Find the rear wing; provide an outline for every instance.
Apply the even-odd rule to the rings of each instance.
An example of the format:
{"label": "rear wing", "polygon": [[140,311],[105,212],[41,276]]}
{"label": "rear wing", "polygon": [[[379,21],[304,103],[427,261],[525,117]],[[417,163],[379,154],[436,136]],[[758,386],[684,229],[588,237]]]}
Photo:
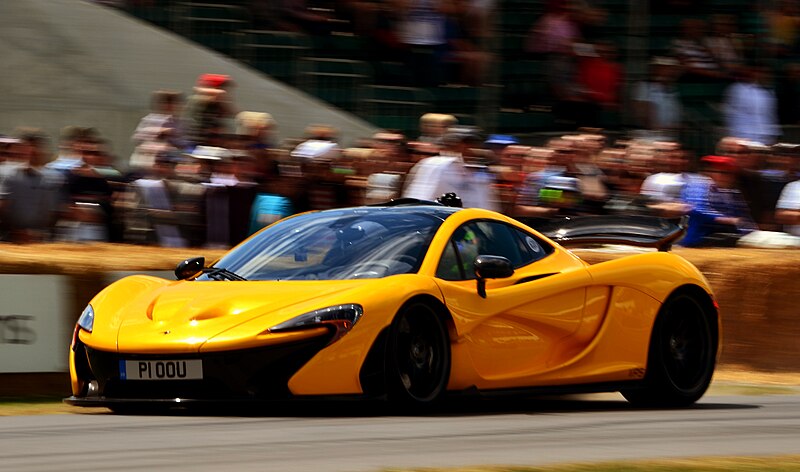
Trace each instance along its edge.
{"label": "rear wing", "polygon": [[615,244],[655,248],[659,251],[669,251],[674,243],[678,242],[684,235],[688,224],[688,217],[677,219],[671,219],[647,216],[618,216],[584,216],[563,218],[532,225],[536,229],[549,238],[565,247],[583,247],[595,245]]}

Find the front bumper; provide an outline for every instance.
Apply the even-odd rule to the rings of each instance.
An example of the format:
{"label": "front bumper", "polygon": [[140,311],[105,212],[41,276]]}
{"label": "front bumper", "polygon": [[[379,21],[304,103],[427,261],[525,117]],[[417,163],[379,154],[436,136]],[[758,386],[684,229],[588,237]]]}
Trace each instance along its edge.
{"label": "front bumper", "polygon": [[[327,335],[290,343],[252,349],[205,353],[141,355],[111,352],[96,350],[78,341],[73,354],[73,372],[77,374],[80,391],[65,400],[68,404],[80,406],[111,406],[117,404],[134,402],[146,404],[176,405],[183,403],[206,403],[227,402],[233,400],[276,400],[287,399],[292,396],[288,387],[288,381],[300,368],[329,343],[331,337]],[[158,360],[163,359],[179,360],[202,359],[203,378],[199,380],[159,380],[149,381],[120,379],[119,361],[130,360]]]}

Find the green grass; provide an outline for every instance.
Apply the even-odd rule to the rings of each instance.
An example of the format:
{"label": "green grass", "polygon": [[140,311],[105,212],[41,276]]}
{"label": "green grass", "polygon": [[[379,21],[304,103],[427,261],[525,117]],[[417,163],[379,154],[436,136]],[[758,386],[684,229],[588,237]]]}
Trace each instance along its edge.
{"label": "green grass", "polygon": [[60,414],[74,412],[74,408],[62,403],[62,396],[29,396],[27,397],[0,397],[0,416],[38,415],[47,414]]}
{"label": "green grass", "polygon": [[449,468],[387,469],[392,472],[718,472],[725,471],[748,472],[759,472],[768,470],[775,472],[800,472],[800,456],[793,456],[700,458],[695,459],[624,462],[614,462],[536,467],[507,467],[495,466],[483,467]]}

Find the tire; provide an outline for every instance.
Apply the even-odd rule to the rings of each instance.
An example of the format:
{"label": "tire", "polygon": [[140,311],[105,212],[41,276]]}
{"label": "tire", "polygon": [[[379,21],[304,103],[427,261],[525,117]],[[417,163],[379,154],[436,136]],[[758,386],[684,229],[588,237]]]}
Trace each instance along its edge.
{"label": "tire", "polygon": [[623,396],[632,404],[642,406],[678,407],[691,405],[701,398],[709,386],[715,366],[718,340],[711,323],[717,323],[712,315],[696,297],[686,293],[680,293],[670,297],[659,312],[651,337],[647,369],[643,385],[639,388],[622,391]]}
{"label": "tire", "polygon": [[434,405],[444,394],[449,380],[451,360],[450,341],[447,327],[442,319],[430,305],[418,301],[403,308],[394,319],[389,329],[387,343],[385,368],[388,398],[393,404],[416,407]]}

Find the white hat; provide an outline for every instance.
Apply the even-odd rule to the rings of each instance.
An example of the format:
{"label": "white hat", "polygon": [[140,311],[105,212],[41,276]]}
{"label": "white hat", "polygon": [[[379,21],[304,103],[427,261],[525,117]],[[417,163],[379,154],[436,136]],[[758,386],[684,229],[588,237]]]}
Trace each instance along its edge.
{"label": "white hat", "polygon": [[335,157],[338,150],[338,146],[335,142],[320,140],[308,140],[297,145],[291,153],[291,157],[298,158],[308,159],[327,158],[331,158]]}
{"label": "white hat", "polygon": [[192,152],[187,154],[188,155],[194,158],[201,159],[218,161],[230,158],[231,154],[229,150],[221,147],[203,146],[197,146]]}

